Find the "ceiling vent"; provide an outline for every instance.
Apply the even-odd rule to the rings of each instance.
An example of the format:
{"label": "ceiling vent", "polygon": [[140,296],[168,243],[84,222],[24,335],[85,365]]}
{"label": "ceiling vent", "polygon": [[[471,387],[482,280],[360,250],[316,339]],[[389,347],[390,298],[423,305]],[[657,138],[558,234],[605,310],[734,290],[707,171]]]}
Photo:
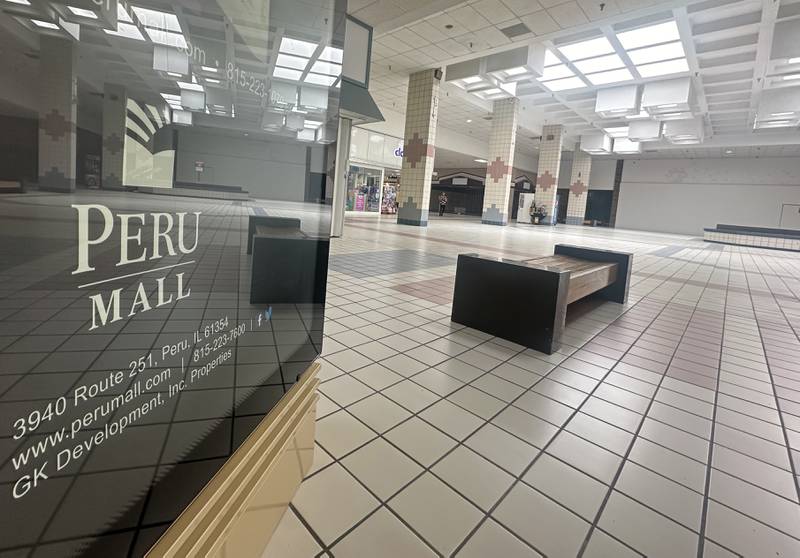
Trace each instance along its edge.
{"label": "ceiling vent", "polygon": [[517,37],[531,33],[531,30],[527,26],[522,23],[520,23],[501,29],[501,32],[510,39],[513,39]]}

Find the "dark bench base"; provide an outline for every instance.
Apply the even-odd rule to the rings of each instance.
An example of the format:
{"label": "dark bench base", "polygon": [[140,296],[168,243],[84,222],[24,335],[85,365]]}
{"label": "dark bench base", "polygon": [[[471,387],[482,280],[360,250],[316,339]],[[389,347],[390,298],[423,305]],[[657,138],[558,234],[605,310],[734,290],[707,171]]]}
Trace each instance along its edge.
{"label": "dark bench base", "polygon": [[256,233],[256,228],[261,227],[283,229],[295,229],[299,231],[301,228],[301,220],[296,218],[273,217],[269,216],[251,215],[248,222],[247,249],[247,254],[252,254],[253,238]]}
{"label": "dark bench base", "polygon": [[[458,259],[453,303],[451,317],[452,321],[548,354],[558,351],[566,317],[570,272],[526,262],[481,257],[476,254],[461,254]],[[617,276],[613,283],[593,294],[617,303],[627,302],[632,260],[631,254],[563,245],[556,245],[554,254],[574,257],[589,261],[618,263]]]}
{"label": "dark bench base", "polygon": [[327,279],[327,272],[330,242],[327,238],[298,238],[277,236],[273,237],[256,235],[253,238],[250,304],[261,303],[267,304],[278,303],[311,303],[324,304]]}

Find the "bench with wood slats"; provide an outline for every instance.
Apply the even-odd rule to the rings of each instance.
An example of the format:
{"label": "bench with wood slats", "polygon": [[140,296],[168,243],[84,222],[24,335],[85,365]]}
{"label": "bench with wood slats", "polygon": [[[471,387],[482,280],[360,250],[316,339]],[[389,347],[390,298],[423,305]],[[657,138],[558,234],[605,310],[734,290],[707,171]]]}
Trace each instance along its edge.
{"label": "bench with wood slats", "polygon": [[558,349],[566,317],[567,305],[593,294],[615,302],[626,303],[632,259],[631,254],[566,245],[556,245],[554,255],[520,261],[481,257],[475,254],[459,254],[451,319],[454,321],[549,354]]}

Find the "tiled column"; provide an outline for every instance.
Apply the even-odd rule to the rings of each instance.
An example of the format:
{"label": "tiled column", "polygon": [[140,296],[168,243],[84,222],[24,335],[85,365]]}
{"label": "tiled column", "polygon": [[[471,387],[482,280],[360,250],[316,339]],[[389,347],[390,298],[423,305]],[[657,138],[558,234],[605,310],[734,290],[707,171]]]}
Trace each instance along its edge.
{"label": "tiled column", "polygon": [[506,225],[508,220],[508,205],[511,176],[514,160],[515,144],[519,103],[517,97],[503,100],[494,101],[492,124],[489,141],[489,154],[485,184],[482,218],[482,224]]}
{"label": "tiled column", "polygon": [[103,136],[102,169],[102,189],[121,190],[123,185],[124,143],[126,132],[126,106],[127,96],[124,86],[111,84],[105,84],[104,88],[103,109]]}
{"label": "tiled column", "polygon": [[39,188],[43,190],[66,192],[74,191],[76,174],[77,79],[76,70],[77,60],[75,44],[69,41],[40,34],[40,78],[39,141],[38,174]]}
{"label": "tiled column", "polygon": [[591,155],[581,150],[577,145],[574,151],[572,170],[570,181],[566,223],[572,225],[582,225],[584,221],[588,194],[589,179],[592,162]]}
{"label": "tiled column", "polygon": [[552,225],[556,223],[555,209],[557,198],[558,179],[560,167],[563,133],[563,125],[544,125],[542,133],[542,139],[540,144],[535,201],[537,205],[544,205],[547,213],[544,223]]}
{"label": "tiled column", "polygon": [[412,74],[409,78],[403,159],[398,199],[399,204],[397,223],[406,225],[427,226],[430,195],[430,188],[434,162],[435,140],[437,122],[440,80],[437,76],[438,70],[429,69]]}

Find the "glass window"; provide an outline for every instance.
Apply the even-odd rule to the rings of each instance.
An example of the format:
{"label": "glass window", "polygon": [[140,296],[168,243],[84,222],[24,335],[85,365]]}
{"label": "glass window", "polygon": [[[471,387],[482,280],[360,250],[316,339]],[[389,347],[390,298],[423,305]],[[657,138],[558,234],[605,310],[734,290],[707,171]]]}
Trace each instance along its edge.
{"label": "glass window", "polygon": [[[4,520],[0,521],[0,554],[117,557],[142,556],[319,354],[321,346],[330,221],[331,180],[326,175],[335,157],[345,13],[336,0],[209,0],[120,2],[116,0],[41,1],[0,3],[0,275],[0,410],[4,419],[0,429],[6,472],[1,483]],[[369,186],[365,209],[379,206]]]}

